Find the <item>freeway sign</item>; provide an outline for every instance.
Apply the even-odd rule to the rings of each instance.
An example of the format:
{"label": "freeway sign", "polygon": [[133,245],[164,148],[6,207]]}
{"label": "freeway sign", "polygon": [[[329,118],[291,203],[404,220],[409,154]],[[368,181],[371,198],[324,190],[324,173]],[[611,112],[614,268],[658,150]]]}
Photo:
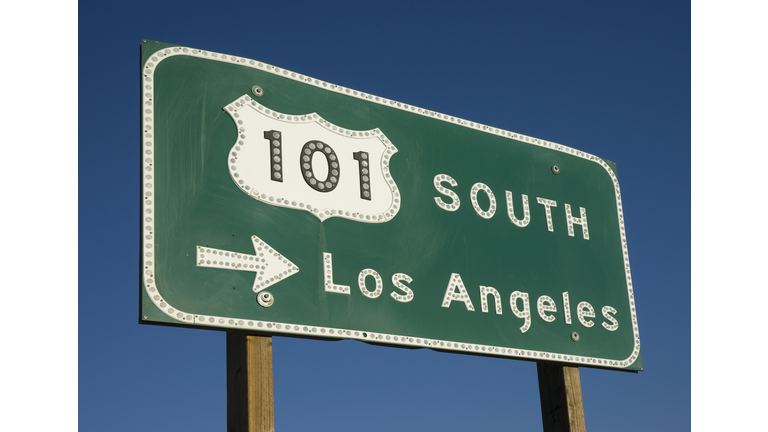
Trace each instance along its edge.
{"label": "freeway sign", "polygon": [[145,40],[141,45],[142,140],[142,183],[141,322],[224,329],[240,329],[276,335],[333,339],[355,339],[372,343],[624,370],[643,369],[619,186],[614,164],[579,150],[364,93],[250,59]]}

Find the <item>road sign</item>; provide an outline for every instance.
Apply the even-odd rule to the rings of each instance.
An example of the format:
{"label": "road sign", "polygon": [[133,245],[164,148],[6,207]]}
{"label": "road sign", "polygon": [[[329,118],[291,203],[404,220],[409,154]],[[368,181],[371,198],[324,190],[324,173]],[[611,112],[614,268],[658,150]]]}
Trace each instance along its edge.
{"label": "road sign", "polygon": [[141,47],[142,137],[142,230],[141,322],[256,331],[274,335],[336,339],[355,339],[372,343],[625,370],[643,369],[618,180],[613,163],[579,150],[364,93],[250,59],[145,40]]}

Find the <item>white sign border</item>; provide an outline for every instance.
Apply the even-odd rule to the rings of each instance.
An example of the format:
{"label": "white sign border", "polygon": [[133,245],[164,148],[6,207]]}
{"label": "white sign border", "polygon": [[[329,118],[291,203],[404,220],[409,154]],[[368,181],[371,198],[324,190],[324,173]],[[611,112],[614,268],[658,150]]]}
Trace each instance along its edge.
{"label": "white sign border", "polygon": [[[351,339],[402,346],[431,348],[441,350],[535,360],[544,360],[575,364],[619,369],[630,367],[640,356],[640,341],[630,269],[625,228],[618,179],[608,164],[599,157],[562,145],[424,109],[350,89],[250,59],[180,46],[174,46],[157,51],[143,64],[142,87],[142,230],[142,281],[147,294],[158,309],[174,320],[191,325],[224,328],[262,331],[289,336],[302,336]],[[480,131],[569,154],[599,164],[608,174],[613,181],[624,260],[626,283],[633,328],[634,346],[632,353],[625,359],[617,360],[511,348],[414,337],[350,329],[343,329],[242,319],[235,317],[203,316],[181,311],[166,302],[155,283],[154,242],[154,155],[153,127],[154,123],[154,73],[159,63],[168,58],[179,55],[205,59],[249,67],[327,90],[451,123]]]}

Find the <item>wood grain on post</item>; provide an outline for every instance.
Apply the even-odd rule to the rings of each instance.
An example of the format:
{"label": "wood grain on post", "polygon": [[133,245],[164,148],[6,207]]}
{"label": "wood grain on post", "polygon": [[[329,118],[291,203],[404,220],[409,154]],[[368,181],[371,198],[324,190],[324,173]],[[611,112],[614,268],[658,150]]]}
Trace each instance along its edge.
{"label": "wood grain on post", "polygon": [[252,335],[235,331],[227,331],[227,432],[274,432],[274,396],[272,362],[272,337]]}
{"label": "wood grain on post", "polygon": [[544,432],[586,432],[579,372],[578,368],[548,363],[537,363],[537,367],[543,426]]}

